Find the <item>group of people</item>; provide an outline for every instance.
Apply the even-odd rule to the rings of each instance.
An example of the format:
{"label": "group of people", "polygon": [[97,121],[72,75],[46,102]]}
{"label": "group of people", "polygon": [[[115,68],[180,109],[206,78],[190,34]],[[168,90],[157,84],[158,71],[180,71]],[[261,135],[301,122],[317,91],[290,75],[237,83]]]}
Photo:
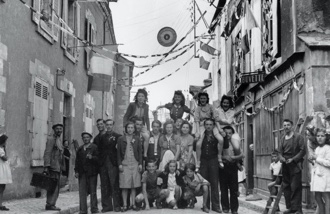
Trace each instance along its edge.
{"label": "group of people", "polygon": [[[193,113],[184,103],[184,96],[181,91],[175,91],[172,103],[157,108],[169,108],[171,119],[162,124],[159,120],[154,120],[149,128],[149,108],[147,104],[148,94],[144,89],[139,89],[134,98],[134,102],[129,105],[123,119],[124,135],[114,132],[115,121],[111,119],[98,119],[96,125],[99,131],[98,135],[93,138],[92,133],[84,132],[81,135],[83,143],[76,151],[75,174],[79,181],[80,213],[87,213],[87,194],[91,195],[91,213],[98,213],[96,190],[98,173],[100,177],[102,212],[113,211],[124,212],[129,209],[138,210],[142,208],[149,209],[154,205],[158,208],[169,207],[175,209],[188,207],[192,209],[197,201],[195,197],[203,195],[203,203],[202,210],[207,213],[211,209],[216,212],[221,213],[219,194],[219,181],[222,196],[221,203],[224,212],[238,213],[238,182],[237,177],[238,163],[243,157],[240,147],[240,141],[234,127],[234,119],[233,102],[231,97],[224,96],[218,109],[211,105],[207,93],[199,93],[198,98],[198,106]],[[60,156],[62,149],[60,143],[61,132],[63,128],[63,124],[57,124],[53,126],[55,137],[48,139],[44,156],[45,162],[45,173],[58,179],[62,164]],[[47,196],[46,210],[60,210],[55,206],[58,195],[59,186],[53,191],[48,191]],[[192,124],[182,118],[184,112],[194,115],[194,120],[197,126],[196,133],[192,134]],[[230,190],[230,204],[228,194]]]}
{"label": "group of people", "polygon": [[[271,195],[276,195],[278,191],[276,184],[282,184],[283,191],[287,210],[282,213],[286,214],[293,213],[298,214],[302,214],[302,173],[304,157],[307,150],[308,154],[309,167],[311,176],[310,189],[314,194],[317,205],[316,214],[330,214],[330,147],[329,136],[325,129],[311,126],[306,127],[307,144],[303,137],[303,136],[293,131],[293,122],[286,118],[283,123],[283,128],[285,133],[282,137],[279,144],[278,150],[274,150],[272,154],[272,162],[269,169],[272,171],[273,178],[272,182],[268,184],[268,187]],[[266,204],[269,206],[273,200],[271,196]],[[267,208],[264,213],[268,213]]]}

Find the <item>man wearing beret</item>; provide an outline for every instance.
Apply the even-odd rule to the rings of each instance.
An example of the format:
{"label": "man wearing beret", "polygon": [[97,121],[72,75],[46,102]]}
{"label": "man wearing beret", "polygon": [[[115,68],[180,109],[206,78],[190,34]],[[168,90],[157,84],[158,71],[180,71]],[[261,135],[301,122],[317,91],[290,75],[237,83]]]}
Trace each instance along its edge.
{"label": "man wearing beret", "polygon": [[79,189],[80,213],[83,214],[88,213],[87,208],[87,196],[89,192],[90,194],[91,213],[98,213],[97,197],[96,192],[97,186],[98,164],[98,149],[95,144],[91,143],[92,135],[86,131],[81,134],[83,142],[83,145],[78,148],[76,156],[75,167],[75,177],[79,179]]}
{"label": "man wearing beret", "polygon": [[61,137],[63,130],[63,125],[61,124],[56,124],[52,126],[52,128],[54,132],[53,136],[49,137],[47,140],[46,144],[46,148],[44,152],[44,173],[47,174],[52,177],[57,179],[57,183],[56,186],[53,191],[47,191],[47,197],[45,209],[48,210],[59,210],[61,209],[55,206],[55,205],[59,195],[60,177],[61,170],[63,170],[65,166],[63,155],[63,151],[64,151]]}

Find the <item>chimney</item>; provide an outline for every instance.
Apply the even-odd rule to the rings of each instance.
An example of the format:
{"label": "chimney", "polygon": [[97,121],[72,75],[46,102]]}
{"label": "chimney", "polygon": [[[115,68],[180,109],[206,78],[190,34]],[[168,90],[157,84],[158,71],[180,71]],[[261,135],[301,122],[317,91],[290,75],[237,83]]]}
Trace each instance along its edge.
{"label": "chimney", "polygon": [[202,82],[204,82],[204,86],[208,86],[208,85],[212,84],[212,77],[210,72],[209,75],[208,79],[206,79]]}

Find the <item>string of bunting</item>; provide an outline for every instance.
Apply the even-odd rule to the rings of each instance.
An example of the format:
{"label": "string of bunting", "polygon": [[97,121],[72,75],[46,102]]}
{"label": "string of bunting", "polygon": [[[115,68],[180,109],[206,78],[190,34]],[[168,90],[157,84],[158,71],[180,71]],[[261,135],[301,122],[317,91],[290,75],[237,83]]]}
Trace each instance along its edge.
{"label": "string of bunting", "polygon": [[[175,50],[184,40],[193,30],[197,25],[205,14],[207,12],[205,11],[196,21],[196,22],[189,30],[184,37],[183,37],[172,47],[170,51],[166,54],[151,67],[139,73],[138,73],[132,77],[125,77],[121,79],[117,80],[119,81],[132,79],[137,77],[148,72],[149,71],[157,65],[163,61],[164,61],[171,51]],[[206,33],[202,34],[203,35]]]}
{"label": "string of bunting", "polygon": [[[298,91],[299,92],[301,92],[301,90],[304,84],[305,80],[298,86],[298,85],[295,79],[293,79],[293,81],[291,85],[289,86],[287,91],[284,95],[279,104],[270,108],[264,105],[263,99],[264,95],[261,96],[259,105],[255,110],[255,111],[251,113],[247,112],[247,110],[244,105],[242,109],[247,116],[256,116],[259,112],[260,114],[261,109],[263,109],[269,112],[273,112],[280,108],[284,106],[284,105],[288,99],[289,95],[293,90],[294,89]],[[263,87],[261,86],[260,85],[261,90],[265,91]],[[277,77],[275,75],[275,79],[278,81],[279,81]]]}
{"label": "string of bunting", "polygon": [[[206,36],[208,36],[204,33],[193,41],[188,44],[187,44],[180,48],[166,53],[143,56],[122,53],[106,49],[105,47],[99,48],[103,50],[103,51],[121,55],[124,56],[136,58],[141,58],[156,57],[167,56],[185,49],[184,53],[185,52],[192,48],[194,44],[202,39]],[[66,23],[63,19],[61,19],[59,15],[54,11],[56,16],[63,25],[65,25],[65,28],[57,24],[50,20],[46,22],[48,23],[67,34],[83,43],[87,48],[89,46],[93,48],[93,45],[91,44],[86,40],[80,38],[75,35],[74,34],[74,33]],[[125,63],[110,59],[114,62],[114,63],[127,66],[133,66],[137,68],[151,68],[166,62],[176,59],[177,57],[182,55],[183,53],[180,54],[166,61],[148,65],[136,65],[128,63]],[[44,15],[41,13],[31,6],[28,5],[25,1],[21,0],[18,0],[22,3],[33,12],[37,14],[37,15],[41,17]],[[108,58],[110,57],[108,57],[98,53],[98,55]],[[187,35],[183,38],[184,40],[187,36]]]}

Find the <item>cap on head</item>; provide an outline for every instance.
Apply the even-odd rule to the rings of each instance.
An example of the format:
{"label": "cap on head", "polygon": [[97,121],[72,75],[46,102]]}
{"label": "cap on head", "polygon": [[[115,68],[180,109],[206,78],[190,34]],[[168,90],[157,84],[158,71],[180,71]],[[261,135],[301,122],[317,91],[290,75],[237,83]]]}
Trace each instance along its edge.
{"label": "cap on head", "polygon": [[52,127],[53,131],[56,127],[62,127],[63,128],[64,127],[63,124],[58,123],[58,124],[53,125]]}
{"label": "cap on head", "polygon": [[93,135],[87,132],[82,132],[81,137],[83,137],[85,135],[89,135],[90,138],[94,137],[92,136]]}

